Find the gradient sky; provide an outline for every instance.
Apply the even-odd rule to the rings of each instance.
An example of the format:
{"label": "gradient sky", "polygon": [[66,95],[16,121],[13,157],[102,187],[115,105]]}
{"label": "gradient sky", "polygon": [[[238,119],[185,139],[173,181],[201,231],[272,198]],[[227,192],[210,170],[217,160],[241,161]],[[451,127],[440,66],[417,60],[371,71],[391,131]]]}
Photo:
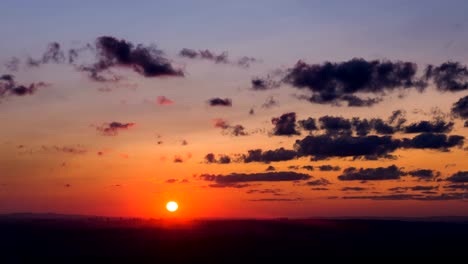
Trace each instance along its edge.
{"label": "gradient sky", "polygon": [[[468,215],[468,145],[462,137],[468,137],[467,105],[454,108],[468,93],[468,15],[468,1],[139,1],[115,1],[111,4],[93,1],[40,1],[4,0],[0,12],[0,85],[0,213],[23,212],[48,212],[123,216],[168,217],[164,205],[169,199],[179,202],[179,217],[263,217]],[[340,98],[331,102],[319,102],[308,99],[318,90],[306,75],[293,74],[299,60],[319,68],[328,61],[341,64],[360,57],[364,62],[410,62],[418,67],[413,79],[426,81],[426,87],[422,92],[412,85],[387,89],[379,82],[375,92],[366,91],[346,94],[362,98],[379,98],[376,104],[357,107],[349,106]],[[120,41],[147,46],[155,45],[164,53],[156,58],[184,73],[149,76],[137,71],[139,62],[122,63],[110,57],[112,64],[99,72],[107,76],[119,76],[118,81],[95,81],[83,67],[96,67],[96,63],[106,55],[99,43],[101,36],[111,36]],[[338,144],[332,155],[320,157],[301,152],[296,143],[307,137],[330,139],[333,143],[350,138],[366,140],[372,136],[400,142],[397,148],[372,158],[359,155],[344,155]],[[331,131],[319,119],[325,116],[380,120],[395,131],[384,135],[373,129],[366,135],[357,135],[355,129]],[[268,157],[251,163],[246,156],[249,150],[277,151],[280,147],[295,153],[295,157],[269,162]],[[46,59],[43,55],[52,42],[59,43],[65,61]],[[447,141],[430,144],[428,137],[460,135],[456,145]],[[444,132],[432,127],[408,131],[422,121],[432,125],[448,125]],[[406,122],[399,128],[388,119],[398,109]],[[313,117],[318,129],[310,132],[300,126],[301,121]],[[207,50],[216,55],[227,52],[227,57],[219,60],[202,58],[199,52]],[[456,74],[439,71],[446,62],[459,62]],[[214,98],[231,99],[231,106],[212,106],[208,101]],[[274,125],[273,119],[292,112],[296,119]],[[284,125],[295,127],[294,133],[275,133],[275,129]],[[69,49],[80,50],[76,61],[68,63]],[[251,82],[256,78],[269,86],[259,91]],[[198,53],[195,58],[180,55],[180,51],[185,48]],[[428,79],[422,78],[429,63],[436,69]],[[248,66],[237,63],[245,56],[252,59]],[[231,162],[220,165],[219,158],[229,155]],[[299,86],[294,80],[305,77],[307,85]],[[447,80],[447,88],[436,82],[438,77]],[[205,156],[212,152],[217,162],[210,162]],[[36,88],[22,92],[17,87],[30,88],[33,82]],[[241,125],[244,129],[235,135],[235,125]],[[422,143],[413,139],[421,135],[425,137]],[[461,84],[461,88],[455,89],[450,81]],[[330,165],[335,168],[328,172],[322,165]],[[14,81],[7,80],[6,75],[14,75]],[[343,180],[347,177],[359,177],[355,180]],[[312,171],[303,166],[314,166]]]}

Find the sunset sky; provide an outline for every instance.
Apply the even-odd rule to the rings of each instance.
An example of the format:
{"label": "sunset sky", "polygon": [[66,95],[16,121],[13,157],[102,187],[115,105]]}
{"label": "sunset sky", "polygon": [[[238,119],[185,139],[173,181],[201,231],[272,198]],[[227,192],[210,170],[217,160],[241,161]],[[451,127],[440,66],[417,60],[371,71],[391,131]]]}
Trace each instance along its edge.
{"label": "sunset sky", "polygon": [[[468,1],[137,1],[62,1],[3,0],[0,12],[0,188],[0,213],[29,212],[148,217],[263,217],[468,215],[468,28]],[[171,200],[179,202],[179,211],[168,213],[164,205]]]}

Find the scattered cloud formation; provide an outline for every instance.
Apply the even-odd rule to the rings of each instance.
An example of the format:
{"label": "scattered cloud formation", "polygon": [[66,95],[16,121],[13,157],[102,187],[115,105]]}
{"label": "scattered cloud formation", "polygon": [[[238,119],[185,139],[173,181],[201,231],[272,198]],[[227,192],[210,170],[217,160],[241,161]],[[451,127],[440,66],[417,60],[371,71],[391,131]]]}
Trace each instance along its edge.
{"label": "scattered cloud formation", "polygon": [[241,155],[241,159],[244,163],[257,162],[269,163],[272,162],[286,161],[291,160],[297,158],[297,154],[296,151],[292,150],[288,150],[283,148],[279,148],[277,149],[264,151],[260,149],[248,150],[248,153],[246,154]]}
{"label": "scattered cloud formation", "polygon": [[410,124],[404,127],[404,133],[448,133],[452,131],[454,124],[453,122],[446,122],[442,120],[437,120],[433,122],[427,121],[422,121],[415,123]]}
{"label": "scattered cloud formation", "polygon": [[101,125],[96,127],[97,131],[106,136],[117,136],[120,131],[124,131],[129,129],[135,126],[137,124],[133,123],[123,123],[114,121],[114,122],[109,123],[105,123]]}
{"label": "scattered cloud formation", "polygon": [[324,186],[329,185],[332,183],[328,180],[323,178],[319,178],[321,179],[318,179],[306,182],[306,185],[313,186]]}
{"label": "scattered cloud formation", "polygon": [[32,67],[36,67],[42,65],[40,64],[55,63],[64,63],[66,60],[65,54],[62,50],[60,44],[56,42],[51,42],[48,46],[45,52],[43,53],[42,58],[38,59],[34,59],[30,57],[28,59],[26,63],[28,66]]}
{"label": "scattered cloud formation", "polygon": [[[468,119],[468,95],[466,96],[461,98],[456,102],[454,104],[451,111],[456,116],[463,119]],[[465,128],[466,126],[466,121],[465,123]]]}
{"label": "scattered cloud formation", "polygon": [[321,171],[339,171],[342,169],[338,166],[326,165],[317,166],[319,167],[317,168]]}
{"label": "scattered cloud formation", "polygon": [[213,98],[209,100],[208,101],[209,105],[212,106],[220,106],[231,107],[232,105],[232,100],[228,98],[223,98],[225,99],[219,98]]}
{"label": "scattered cloud formation", "polygon": [[[91,65],[82,65],[78,67],[78,70],[89,73],[90,78],[95,81],[110,81],[101,74],[114,67],[118,66],[130,68],[141,75],[147,77],[180,76],[184,76],[182,70],[175,68],[167,58],[165,58],[163,52],[155,46],[145,46],[141,44],[136,45],[126,40],[117,38],[110,36],[101,36],[103,37],[98,37],[95,43],[96,59],[97,61]],[[117,80],[115,77],[113,80]]]}
{"label": "scattered cloud formation", "polygon": [[298,135],[300,134],[298,130],[297,131],[296,120],[296,113],[292,112],[288,113],[286,113],[278,117],[272,118],[271,122],[274,126],[273,130],[273,134],[279,136],[287,136]]}
{"label": "scattered cloud formation", "polygon": [[338,179],[342,181],[351,181],[355,180],[364,181],[387,180],[394,180],[399,179],[406,174],[396,166],[392,165],[388,167],[366,168],[362,168],[358,169],[354,167],[351,167],[344,169],[343,174],[338,176]]}
{"label": "scattered cloud formation", "polygon": [[209,153],[205,155],[205,162],[208,163],[228,164],[231,163],[231,159],[229,156],[225,155],[218,155],[218,158],[216,158],[215,154],[211,153]]}
{"label": "scattered cloud formation", "polygon": [[284,81],[299,89],[307,89],[313,94],[307,99],[312,102],[323,104],[338,104],[343,101],[348,102],[348,106],[370,106],[378,102],[381,99],[363,99],[356,96],[357,93],[377,94],[379,95],[397,89],[402,89],[415,88],[421,91],[426,87],[426,82],[416,76],[417,70],[417,66],[415,63],[398,61],[394,62],[390,61],[381,61],[377,60],[369,61],[359,58],[355,58],[348,61],[340,62],[336,63],[328,62],[321,64],[308,64],[302,61],[297,62],[295,66],[289,69]]}
{"label": "scattered cloud formation", "polygon": [[456,183],[468,182],[468,171],[459,171],[455,173],[454,174],[447,178],[447,182],[448,181]]}
{"label": "scattered cloud formation", "polygon": [[219,128],[222,129],[222,134],[227,135],[236,136],[246,136],[250,134],[246,131],[245,127],[239,124],[235,125],[230,125],[226,120],[219,118],[213,120],[213,124],[215,128]]}
{"label": "scattered cloud formation", "polygon": [[453,92],[465,90],[468,90],[468,69],[464,66],[457,62],[445,62],[438,66],[429,65],[426,69],[425,74],[427,79],[432,79],[438,90],[443,91],[449,91]]}
{"label": "scattered cloud formation", "polygon": [[421,169],[417,170],[409,171],[408,174],[409,175],[413,177],[417,177],[418,179],[423,180],[430,181],[435,179],[439,177],[440,176],[440,172],[428,169]]}
{"label": "scattered cloud formation", "polygon": [[343,199],[348,199],[371,200],[412,200],[429,201],[433,201],[456,200],[464,200],[467,198],[465,193],[443,193],[445,194],[435,195],[410,194],[404,194],[382,195],[360,196],[348,196],[340,197]]}
{"label": "scattered cloud formation", "polygon": [[307,174],[292,172],[287,172],[284,171],[280,172],[274,172],[252,173],[233,173],[225,175],[217,174],[219,175],[211,174],[203,174],[199,176],[203,180],[213,182],[219,184],[232,184],[250,182],[264,182],[287,181],[294,181],[307,180],[311,178],[311,176]]}
{"label": "scattered cloud formation", "polygon": [[32,83],[28,85],[24,85],[18,84],[15,80],[15,76],[14,76],[10,74],[6,74],[4,75],[0,75],[0,99],[3,98],[10,96],[24,96],[34,94],[37,90],[38,88],[45,87],[49,86],[49,85],[43,82]]}
{"label": "scattered cloud formation", "polygon": [[239,66],[244,68],[248,68],[253,63],[258,62],[258,60],[252,57],[244,56],[238,59],[233,61],[229,59],[228,53],[226,51],[219,54],[215,54],[215,53],[207,49],[203,50],[196,50],[187,48],[183,48],[179,53],[179,56],[191,59],[200,59],[212,61],[217,64],[229,64]]}
{"label": "scattered cloud formation", "polygon": [[340,190],[342,191],[346,191],[344,192],[351,191],[363,191],[367,190],[367,188],[359,187],[344,187]]}
{"label": "scattered cloud formation", "polygon": [[333,137],[329,135],[322,135],[316,136],[310,135],[300,140],[296,140],[295,147],[301,156],[313,156],[315,160],[326,159],[332,157],[364,157],[368,159],[384,158],[388,158],[391,152],[395,151],[399,146],[399,141],[395,140],[388,136],[365,136],[361,137],[343,136]]}

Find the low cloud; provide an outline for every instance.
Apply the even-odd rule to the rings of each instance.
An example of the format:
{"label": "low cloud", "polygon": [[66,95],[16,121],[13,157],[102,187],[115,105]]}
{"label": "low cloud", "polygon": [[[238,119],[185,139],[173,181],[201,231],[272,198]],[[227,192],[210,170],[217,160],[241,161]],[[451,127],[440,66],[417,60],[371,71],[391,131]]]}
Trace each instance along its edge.
{"label": "low cloud", "polygon": [[291,160],[297,158],[297,154],[296,151],[292,150],[288,150],[283,148],[278,148],[280,149],[270,150],[264,151],[260,149],[248,150],[248,153],[241,156],[241,160],[246,163],[255,162],[261,162],[266,163]]}
{"label": "low cloud", "polygon": [[133,123],[127,123],[115,122],[116,121],[109,123],[105,123],[101,125],[96,127],[97,131],[106,136],[117,136],[120,131],[124,131],[129,129],[135,126],[137,124]]}
{"label": "low cloud", "polygon": [[240,125],[241,124],[233,125],[229,124],[226,120],[219,118],[213,120],[213,124],[215,128],[219,128],[222,129],[222,134],[227,135],[236,136],[245,136],[249,135],[244,126]]}
{"label": "low cloud", "polygon": [[283,136],[287,136],[298,135],[300,134],[296,127],[296,113],[292,112],[288,113],[286,113],[278,117],[272,118],[271,122],[274,125],[273,132],[274,135]]}
{"label": "low cloud", "polygon": [[219,175],[211,174],[203,174],[199,176],[203,180],[213,182],[219,184],[230,184],[234,183],[255,182],[265,182],[288,181],[295,181],[306,180],[311,178],[311,176],[306,174],[293,172],[265,172],[261,173],[233,173],[224,175],[218,174]]}
{"label": "low cloud", "polygon": [[459,171],[455,173],[454,174],[447,178],[447,182],[448,181],[456,183],[468,182],[468,171]]}
{"label": "low cloud", "polygon": [[210,106],[218,106],[231,107],[232,105],[232,100],[228,98],[223,98],[225,99],[219,98],[213,98],[207,101]]}
{"label": "low cloud", "polygon": [[15,80],[15,76],[14,76],[10,74],[6,74],[4,75],[0,75],[0,99],[11,96],[22,96],[31,95],[35,93],[39,88],[48,86],[50,85],[43,82],[32,83],[28,85],[26,85],[18,84]]}
{"label": "low cloud", "polygon": [[342,181],[352,181],[356,180],[363,181],[388,180],[395,180],[399,179],[406,174],[396,166],[392,165],[388,167],[366,168],[362,168],[356,169],[358,168],[352,167],[346,168],[343,172],[343,174],[338,176],[338,179]]}
{"label": "low cloud", "polygon": [[207,49],[203,50],[197,50],[185,48],[179,52],[179,56],[191,59],[199,59],[212,61],[217,64],[226,64],[235,65],[240,67],[247,68],[253,63],[258,62],[258,60],[252,57],[243,56],[236,60],[229,59],[228,53],[224,52],[217,54]]}
{"label": "low cloud", "polygon": [[[454,114],[457,117],[464,119],[468,119],[468,96],[466,96],[461,98],[456,102],[455,102],[451,110],[453,115]],[[465,127],[467,126],[465,122]]]}
{"label": "low cloud", "polygon": [[306,182],[306,185],[313,186],[324,186],[329,185],[332,183],[328,180],[323,178],[319,178],[321,179],[318,179]]}

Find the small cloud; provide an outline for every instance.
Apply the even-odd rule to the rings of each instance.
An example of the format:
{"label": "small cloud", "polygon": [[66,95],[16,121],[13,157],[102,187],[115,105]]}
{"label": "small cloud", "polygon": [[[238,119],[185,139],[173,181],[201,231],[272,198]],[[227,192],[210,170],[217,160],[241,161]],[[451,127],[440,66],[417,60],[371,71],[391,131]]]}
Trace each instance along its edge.
{"label": "small cloud", "polygon": [[232,100],[228,98],[213,98],[209,100],[208,101],[209,105],[212,106],[218,106],[231,107],[232,105]]}
{"label": "small cloud", "polygon": [[118,135],[119,131],[124,131],[129,129],[135,126],[137,124],[133,123],[127,123],[115,122],[116,121],[109,123],[105,123],[101,125],[96,127],[97,131],[106,136],[114,136]]}
{"label": "small cloud", "polygon": [[174,101],[164,96],[158,96],[156,100],[157,104],[160,105],[170,105],[174,104]]}

